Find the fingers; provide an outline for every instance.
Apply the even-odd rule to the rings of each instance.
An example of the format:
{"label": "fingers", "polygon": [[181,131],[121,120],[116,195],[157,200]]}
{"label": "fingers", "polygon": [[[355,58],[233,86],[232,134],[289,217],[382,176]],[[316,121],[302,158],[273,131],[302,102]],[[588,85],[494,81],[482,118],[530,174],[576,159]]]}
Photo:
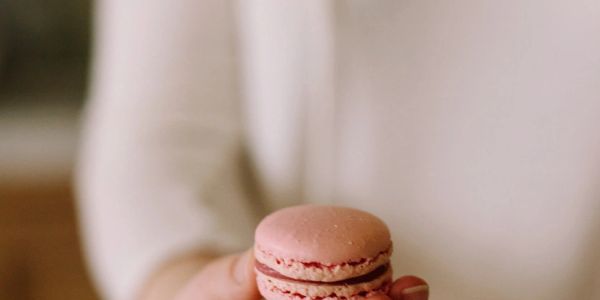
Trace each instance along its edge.
{"label": "fingers", "polygon": [[429,288],[427,283],[422,279],[418,277],[412,276],[405,276],[396,280],[393,284],[390,293],[391,298],[394,300],[427,300],[429,296]]}
{"label": "fingers", "polygon": [[210,299],[219,300],[239,299],[240,300],[256,300],[260,299],[254,275],[253,265],[253,252],[250,250],[240,254],[223,257],[211,263],[202,269],[198,275],[194,278],[177,299],[182,300]]}

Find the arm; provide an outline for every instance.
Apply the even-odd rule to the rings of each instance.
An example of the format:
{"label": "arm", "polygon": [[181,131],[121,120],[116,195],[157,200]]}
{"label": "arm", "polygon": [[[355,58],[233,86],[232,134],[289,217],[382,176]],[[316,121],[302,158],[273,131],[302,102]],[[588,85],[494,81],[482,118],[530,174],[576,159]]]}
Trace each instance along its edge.
{"label": "arm", "polygon": [[91,93],[87,109],[78,176],[81,221],[88,255],[97,284],[106,299],[132,299],[144,289],[152,289],[146,282],[162,282],[163,274],[176,274],[170,285],[177,286],[207,259],[187,254],[202,250],[218,253],[249,246],[255,221],[238,176],[238,159],[241,153],[239,122],[237,111],[237,91],[232,12],[229,2],[220,0],[148,1],[98,0]]}

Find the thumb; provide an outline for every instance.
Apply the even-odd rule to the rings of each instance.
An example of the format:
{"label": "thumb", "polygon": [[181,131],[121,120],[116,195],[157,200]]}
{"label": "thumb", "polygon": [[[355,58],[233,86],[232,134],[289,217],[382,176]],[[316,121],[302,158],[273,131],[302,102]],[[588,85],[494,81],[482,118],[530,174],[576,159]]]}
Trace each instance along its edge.
{"label": "thumb", "polygon": [[427,300],[429,297],[429,287],[426,281],[421,278],[414,276],[403,276],[395,281],[392,286],[390,293],[391,298],[395,300]]}
{"label": "thumb", "polygon": [[247,300],[256,300],[260,299],[254,275],[254,271],[253,254],[252,249],[242,253],[223,257],[216,260],[207,265],[195,276],[177,299],[180,300],[192,300],[203,299],[226,300],[232,299]]}

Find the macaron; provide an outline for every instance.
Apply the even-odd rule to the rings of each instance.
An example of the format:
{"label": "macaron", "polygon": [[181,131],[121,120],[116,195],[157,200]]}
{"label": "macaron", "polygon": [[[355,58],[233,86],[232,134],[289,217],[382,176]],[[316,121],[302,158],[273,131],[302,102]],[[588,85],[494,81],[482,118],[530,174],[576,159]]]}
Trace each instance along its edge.
{"label": "macaron", "polygon": [[357,300],[379,294],[386,294],[389,290],[392,280],[392,270],[390,264],[390,257],[392,253],[392,243],[389,230],[384,222],[372,214],[359,210],[346,207],[315,205],[303,205],[283,209],[275,212],[265,218],[256,229],[254,250],[256,278],[259,289],[263,297],[268,300]]}

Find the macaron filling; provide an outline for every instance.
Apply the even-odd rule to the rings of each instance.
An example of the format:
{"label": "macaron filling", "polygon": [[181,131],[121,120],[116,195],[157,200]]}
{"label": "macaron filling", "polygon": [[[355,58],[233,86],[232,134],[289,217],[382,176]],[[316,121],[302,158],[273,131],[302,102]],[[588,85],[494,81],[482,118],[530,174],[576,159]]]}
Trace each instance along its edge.
{"label": "macaron filling", "polygon": [[255,261],[255,267],[257,271],[267,276],[279,279],[298,282],[305,283],[311,283],[325,285],[351,285],[363,283],[372,281],[376,279],[385,274],[390,267],[389,263],[380,266],[368,273],[355,277],[337,281],[331,282],[315,281],[299,279],[292,278],[284,275],[280,273],[266,265],[256,260]]}
{"label": "macaron filling", "polygon": [[359,275],[365,274],[371,272],[380,266],[389,262],[392,250],[391,244],[374,256],[364,256],[361,258],[356,258],[336,263],[332,262],[304,261],[293,258],[286,258],[281,255],[274,255],[272,251],[265,249],[259,245],[255,245],[255,257],[257,261],[268,266],[276,271],[287,277],[318,282],[333,282]]}

